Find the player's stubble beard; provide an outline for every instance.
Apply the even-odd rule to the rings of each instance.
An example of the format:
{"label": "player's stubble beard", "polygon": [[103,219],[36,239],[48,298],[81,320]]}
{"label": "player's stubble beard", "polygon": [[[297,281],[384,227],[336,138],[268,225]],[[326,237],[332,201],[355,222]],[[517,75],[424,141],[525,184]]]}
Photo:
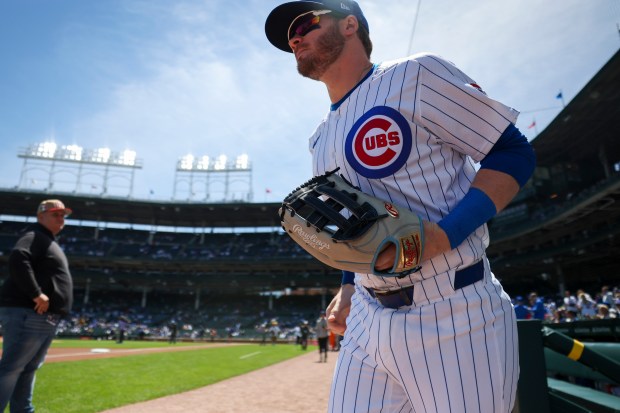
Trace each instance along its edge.
{"label": "player's stubble beard", "polygon": [[319,80],[327,70],[338,58],[344,49],[345,41],[344,36],[339,32],[338,25],[331,25],[323,34],[318,37],[315,49],[313,53],[309,53],[306,57],[302,58],[297,61],[297,68],[300,75],[315,80]]}

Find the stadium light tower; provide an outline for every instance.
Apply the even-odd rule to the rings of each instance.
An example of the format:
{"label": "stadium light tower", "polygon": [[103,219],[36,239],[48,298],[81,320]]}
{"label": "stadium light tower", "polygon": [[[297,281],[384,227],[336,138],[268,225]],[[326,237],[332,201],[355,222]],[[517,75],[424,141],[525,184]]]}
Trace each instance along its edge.
{"label": "stadium light tower", "polygon": [[[56,191],[64,191],[76,193],[96,192],[102,195],[109,195],[111,189],[118,189],[127,190],[127,196],[132,196],[135,171],[142,168],[142,163],[137,157],[135,151],[129,150],[115,152],[108,148],[85,149],[77,145],[69,145],[59,146],[54,142],[35,143],[19,151],[18,157],[24,159],[18,188],[39,189],[47,192]],[[115,182],[119,179],[127,182],[124,186]]]}
{"label": "stadium light tower", "polygon": [[250,202],[252,198],[252,172],[251,163],[247,154],[239,155],[234,160],[225,155],[214,157],[206,156],[196,157],[190,153],[178,159],[173,192],[173,200],[177,200],[184,195],[184,199],[190,201],[194,200],[206,202]]}

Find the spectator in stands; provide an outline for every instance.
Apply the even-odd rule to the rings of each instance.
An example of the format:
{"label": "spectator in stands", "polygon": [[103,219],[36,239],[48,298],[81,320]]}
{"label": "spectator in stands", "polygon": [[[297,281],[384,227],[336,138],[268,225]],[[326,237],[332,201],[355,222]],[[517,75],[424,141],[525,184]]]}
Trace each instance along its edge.
{"label": "spectator in stands", "polygon": [[614,305],[614,295],[612,291],[610,291],[609,286],[602,286],[599,298],[599,303],[604,304],[608,306],[608,308],[612,305]]}
{"label": "spectator in stands", "polygon": [[582,289],[578,289],[576,294],[578,306],[580,306],[580,305],[583,300],[587,300],[594,301],[590,294],[586,292],[586,291]]}
{"label": "spectator in stands", "polygon": [[537,319],[543,321],[547,318],[547,309],[542,298],[539,298],[537,292],[531,292],[528,297],[529,301],[531,314],[532,314],[532,318]]}
{"label": "spectator in stands", "polygon": [[556,311],[558,306],[555,300],[551,297],[545,297],[545,306],[547,309],[547,314],[548,320],[551,320]]}
{"label": "spectator in stands", "polygon": [[558,307],[554,310],[554,311],[550,313],[550,317],[549,322],[556,323],[560,323],[566,321],[565,318],[565,308],[562,306]]}
{"label": "spectator in stands", "polygon": [[578,313],[577,302],[577,300],[575,296],[571,294],[570,290],[566,290],[564,294],[563,302],[565,309],[565,311],[570,312],[568,311],[573,312],[576,314]]}
{"label": "spectator in stands", "polygon": [[582,291],[579,293],[578,306],[580,313],[580,319],[591,319],[595,318],[597,313],[596,302],[592,299],[590,295]]}
{"label": "spectator in stands", "polygon": [[524,298],[521,296],[517,296],[515,299],[514,308],[515,314],[517,319],[531,319],[532,315],[530,309],[525,305]]}
{"label": "spectator in stands", "polygon": [[597,307],[597,311],[596,318],[601,319],[610,319],[611,317],[609,310],[609,307],[605,304],[598,304]]}
{"label": "spectator in stands", "polygon": [[563,321],[564,322],[568,322],[577,321],[578,319],[577,315],[577,311],[565,309],[565,317]]}
{"label": "spectator in stands", "polygon": [[69,314],[73,303],[73,283],[66,256],[56,241],[56,237],[65,225],[65,219],[72,211],[64,206],[60,200],[42,200],[37,209],[37,222],[28,228],[18,239],[9,256],[9,274],[0,291],[0,322],[3,327],[2,357],[0,361],[0,412],[4,412],[9,401],[11,412],[34,412],[32,401],[36,372],[43,363],[50,345],[57,331],[61,318]]}

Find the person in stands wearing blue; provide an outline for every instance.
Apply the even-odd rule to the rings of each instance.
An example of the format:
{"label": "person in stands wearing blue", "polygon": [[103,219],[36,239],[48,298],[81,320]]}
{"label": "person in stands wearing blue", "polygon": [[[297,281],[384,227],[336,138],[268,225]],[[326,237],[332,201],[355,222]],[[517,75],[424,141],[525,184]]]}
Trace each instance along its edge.
{"label": "person in stands wearing blue", "polygon": [[530,306],[530,310],[532,314],[532,318],[537,319],[543,321],[547,318],[547,314],[548,312],[544,304],[543,299],[539,298],[537,292],[531,292],[528,297]]}
{"label": "person in stands wearing blue", "polygon": [[37,210],[37,222],[27,229],[18,239],[9,257],[9,273],[0,290],[0,323],[3,328],[2,357],[0,361],[0,412],[4,412],[7,404],[10,404],[10,413],[34,413],[32,401],[36,372],[44,362],[48,350],[56,333],[61,318],[70,312],[73,302],[73,283],[66,256],[56,241],[56,236],[65,226],[65,217],[73,212],[59,200],[52,199],[41,202]]}
{"label": "person in stands wearing blue", "polygon": [[521,319],[525,320],[533,318],[530,309],[526,306],[524,302],[524,298],[521,296],[517,296],[515,299],[514,308],[515,314],[517,319]]}

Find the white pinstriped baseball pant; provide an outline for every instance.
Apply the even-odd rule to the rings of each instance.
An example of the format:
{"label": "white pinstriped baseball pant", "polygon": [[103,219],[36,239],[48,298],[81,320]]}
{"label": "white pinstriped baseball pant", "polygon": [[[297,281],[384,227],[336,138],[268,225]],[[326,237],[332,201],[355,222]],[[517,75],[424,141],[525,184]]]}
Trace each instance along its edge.
{"label": "white pinstriped baseball pant", "polygon": [[362,287],[357,285],[332,384],[328,413],[374,412],[425,413],[509,413],[514,404],[519,372],[516,321],[510,299],[487,267],[484,279],[446,296],[445,292],[422,287],[425,292],[414,290],[414,305],[395,310],[383,307]]}

